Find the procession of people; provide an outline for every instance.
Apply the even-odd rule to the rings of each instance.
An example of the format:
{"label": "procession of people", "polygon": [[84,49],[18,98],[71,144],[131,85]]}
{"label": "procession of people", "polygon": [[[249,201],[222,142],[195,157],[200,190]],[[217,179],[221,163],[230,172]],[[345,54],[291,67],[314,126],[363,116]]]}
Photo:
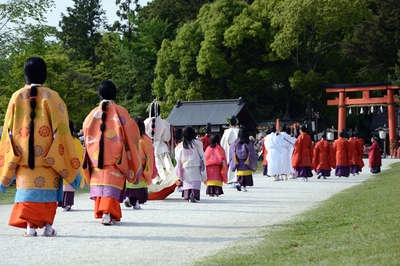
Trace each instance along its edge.
{"label": "procession of people", "polygon": [[[182,193],[182,199],[192,203],[201,202],[201,186],[206,185],[206,196],[219,197],[224,195],[224,184],[241,192],[248,192],[252,186],[256,186],[252,176],[258,169],[259,156],[257,156],[255,139],[236,116],[230,117],[228,127],[222,132],[212,132],[209,122],[203,136],[198,136],[195,128],[189,125],[172,134],[173,128],[161,115],[160,105],[156,99],[149,106],[149,116],[145,118],[137,116],[132,118],[126,109],[116,103],[117,88],[111,80],[102,81],[97,89],[100,100],[99,104],[92,109],[83,122],[83,144],[81,148],[69,120],[66,105],[57,93],[51,89],[43,86],[46,79],[46,63],[40,57],[32,57],[26,61],[24,69],[26,85],[11,97],[4,124],[0,144],[0,191],[4,192],[14,181],[17,187],[14,205],[8,225],[23,228],[25,237],[36,237],[38,229],[44,228],[43,236],[56,236],[53,223],[58,205],[69,212],[74,204],[74,192],[86,183],[90,188],[90,197],[93,201],[94,218],[99,219],[103,225],[111,225],[122,220],[121,202],[128,208],[138,209],[149,200],[162,200],[175,192]],[[339,132],[338,140],[328,142],[325,131],[318,142],[314,143],[309,134],[306,125],[301,125],[298,137],[287,127],[271,126],[261,141],[260,150],[262,159],[263,175],[271,177],[274,182],[298,178],[307,181],[316,174],[317,179],[330,177],[333,170],[337,177],[347,177],[359,174],[363,168],[363,152],[364,142],[355,131],[349,140],[346,131]],[[369,166],[374,174],[380,172],[381,154],[377,138],[373,135],[369,156]]]}

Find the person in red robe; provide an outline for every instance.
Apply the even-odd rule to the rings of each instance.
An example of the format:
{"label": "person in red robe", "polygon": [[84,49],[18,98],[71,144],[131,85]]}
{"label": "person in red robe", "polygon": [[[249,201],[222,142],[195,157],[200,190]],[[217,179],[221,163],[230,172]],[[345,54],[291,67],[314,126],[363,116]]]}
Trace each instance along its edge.
{"label": "person in red robe", "polygon": [[336,160],[335,175],[340,177],[345,176],[343,177],[348,177],[350,172],[349,167],[349,154],[348,141],[346,138],[346,133],[343,129],[339,134],[339,139],[335,140],[333,146],[334,146],[335,158]]}
{"label": "person in red robe", "polygon": [[208,123],[206,128],[205,130],[205,134],[201,137],[199,139],[203,144],[203,151],[207,150],[206,149],[210,144],[211,125],[212,124]]}
{"label": "person in red robe", "polygon": [[358,147],[359,151],[359,155],[358,162],[359,172],[361,172],[363,167],[364,167],[363,155],[364,153],[364,146],[365,142],[363,138],[360,138],[358,132],[354,132],[356,133],[354,134],[357,140]]}
{"label": "person in red robe", "polygon": [[314,149],[313,158],[313,164],[312,162],[313,168],[317,173],[317,177],[319,180],[322,176],[325,179],[329,176],[332,168],[335,168],[335,156],[332,144],[328,141],[326,139],[326,133],[324,133],[321,138],[316,144]]}
{"label": "person in red robe", "polygon": [[267,135],[263,137],[261,141],[262,145],[262,155],[263,159],[262,163],[263,171],[263,176],[268,176],[268,163],[267,159],[268,151],[265,145],[265,137],[272,132],[268,129],[266,134]]}
{"label": "person in red robe", "polygon": [[381,170],[381,153],[380,148],[378,142],[378,138],[377,136],[373,136],[371,139],[372,144],[370,148],[368,153],[369,165],[371,173],[375,174],[380,172]]}
{"label": "person in red robe", "polygon": [[205,158],[206,165],[207,179],[205,183],[207,185],[206,194],[212,197],[216,196],[217,197],[224,194],[222,187],[223,183],[227,183],[227,175],[228,167],[226,159],[226,155],[224,150],[219,144],[219,135],[215,134],[210,137],[210,144],[207,148],[204,154]]}
{"label": "person in red robe", "polygon": [[348,141],[348,153],[349,159],[348,157],[349,163],[349,168],[350,174],[354,175],[359,174],[360,170],[360,156],[362,159],[362,154],[360,155],[361,150],[360,149],[358,138],[357,138],[355,133],[354,132],[352,136]]}
{"label": "person in red robe", "polygon": [[300,134],[297,139],[294,145],[294,149],[292,157],[292,166],[295,171],[295,177],[303,177],[306,182],[309,177],[313,177],[312,170],[313,148],[312,139],[306,131],[306,127],[303,125],[300,129]]}

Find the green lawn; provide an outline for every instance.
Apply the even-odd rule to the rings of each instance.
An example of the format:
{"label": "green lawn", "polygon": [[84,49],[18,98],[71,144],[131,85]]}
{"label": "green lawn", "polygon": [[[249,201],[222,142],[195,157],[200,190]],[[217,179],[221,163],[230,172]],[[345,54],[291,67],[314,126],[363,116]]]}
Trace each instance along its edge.
{"label": "green lawn", "polygon": [[303,214],[284,224],[270,227],[258,232],[258,236],[247,241],[237,243],[234,248],[222,251],[211,257],[196,263],[196,265],[400,265],[400,163],[396,163],[391,168],[361,184],[337,194],[316,208]]}

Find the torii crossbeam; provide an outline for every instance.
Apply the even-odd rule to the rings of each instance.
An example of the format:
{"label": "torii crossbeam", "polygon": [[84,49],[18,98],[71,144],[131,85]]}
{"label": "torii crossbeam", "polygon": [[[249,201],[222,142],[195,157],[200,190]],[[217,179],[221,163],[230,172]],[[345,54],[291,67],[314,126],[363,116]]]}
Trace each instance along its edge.
{"label": "torii crossbeam", "polygon": [[[388,116],[389,138],[390,143],[395,142],[396,136],[395,103],[399,101],[398,97],[395,97],[397,90],[398,92],[399,87],[390,83],[376,83],[372,84],[332,84],[324,86],[327,93],[338,93],[338,97],[334,99],[327,99],[327,106],[338,106],[338,132],[346,128],[346,106],[372,106],[376,105],[387,106],[388,110]],[[362,92],[362,98],[350,98],[345,94],[350,92]],[[386,95],[379,97],[371,97],[371,91],[386,91]]]}

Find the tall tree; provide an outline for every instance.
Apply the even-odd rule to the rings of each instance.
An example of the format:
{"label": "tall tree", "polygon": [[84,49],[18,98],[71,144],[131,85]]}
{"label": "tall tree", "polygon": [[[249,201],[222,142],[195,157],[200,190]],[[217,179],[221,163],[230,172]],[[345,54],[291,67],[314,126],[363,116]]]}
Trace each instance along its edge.
{"label": "tall tree", "polygon": [[271,48],[282,58],[292,58],[298,69],[307,72],[311,70],[317,71],[322,58],[326,55],[333,49],[338,49],[340,43],[347,34],[367,16],[368,10],[365,1],[361,0],[350,1],[344,0],[328,0],[324,1],[314,0],[260,0],[265,2],[270,9],[271,23],[273,27],[277,29]]}
{"label": "tall tree", "polygon": [[322,108],[323,96],[321,92],[319,84],[326,80],[325,73],[335,65],[338,70],[344,65],[338,65],[344,60],[340,56],[341,41],[360,23],[368,16],[368,9],[365,0],[359,0],[352,1],[342,0],[328,0],[324,1],[314,0],[259,0],[269,11],[267,15],[270,17],[271,25],[275,31],[273,41],[270,46],[279,58],[290,60],[296,68],[289,79],[291,91],[291,95],[296,96],[297,101],[303,102],[307,107],[305,108],[307,118],[310,119],[312,115],[312,110],[311,105],[318,109]]}
{"label": "tall tree", "polygon": [[224,45],[223,41],[225,32],[233,22],[234,18],[242,12],[248,5],[245,1],[237,0],[219,0],[213,3],[203,5],[196,20],[185,24],[179,29],[176,38],[172,41],[164,40],[162,47],[158,55],[158,62],[155,70],[156,74],[156,78],[153,84],[154,92],[167,106],[166,110],[170,109],[177,100],[186,100],[213,99],[221,97],[241,96],[231,92],[232,85],[231,81],[237,72],[232,72],[237,65],[232,55],[231,48]]}
{"label": "tall tree", "polygon": [[21,41],[25,39],[27,29],[34,27],[36,30],[41,29],[37,33],[46,35],[45,30],[49,28],[39,28],[46,23],[46,19],[45,14],[48,9],[54,6],[54,0],[12,0],[0,4],[0,57],[5,58],[11,54],[19,51]]}
{"label": "tall tree", "polygon": [[100,0],[74,0],[74,7],[67,7],[67,15],[62,14],[62,18],[59,24],[61,30],[58,35],[59,39],[62,41],[64,48],[68,50],[72,58],[79,60],[91,60],[93,67],[97,61],[95,49],[101,39],[100,29],[105,25],[106,19],[104,15],[105,13],[101,6]]}
{"label": "tall tree", "polygon": [[214,0],[153,0],[143,7],[140,13],[140,17],[145,20],[149,21],[153,19],[159,19],[169,24],[168,33],[168,39],[172,39],[175,37],[177,29],[185,23],[196,19],[198,13],[200,9],[204,4],[214,2]]}
{"label": "tall tree", "polygon": [[138,13],[141,9],[141,7],[138,0],[115,0],[116,4],[118,7],[116,14],[119,18],[119,21],[115,21],[112,27],[113,30],[117,30],[123,34],[123,36],[129,40],[132,38],[135,32],[135,28],[137,27],[137,20],[136,18]]}
{"label": "tall tree", "polygon": [[397,62],[397,55],[400,45],[400,30],[398,26],[400,23],[400,2],[394,0],[382,1],[374,0],[369,2],[370,16],[351,32],[343,43],[343,55],[352,59],[357,63],[357,69],[354,76],[359,81],[367,82],[376,81],[389,81],[388,78],[394,74],[394,67]]}
{"label": "tall tree", "polygon": [[[54,6],[54,1],[50,0],[34,0],[30,1],[22,0],[6,1],[0,4],[0,82],[2,85],[0,91],[0,117],[4,117],[9,98],[13,92],[23,86],[24,80],[23,75],[13,76],[13,66],[16,62],[14,56],[22,52],[25,56],[24,59],[30,55],[37,55],[46,50],[49,44],[46,38],[54,32],[54,28],[45,26],[46,20],[45,14],[48,9]],[[18,67],[22,70],[23,66],[23,61]]]}

